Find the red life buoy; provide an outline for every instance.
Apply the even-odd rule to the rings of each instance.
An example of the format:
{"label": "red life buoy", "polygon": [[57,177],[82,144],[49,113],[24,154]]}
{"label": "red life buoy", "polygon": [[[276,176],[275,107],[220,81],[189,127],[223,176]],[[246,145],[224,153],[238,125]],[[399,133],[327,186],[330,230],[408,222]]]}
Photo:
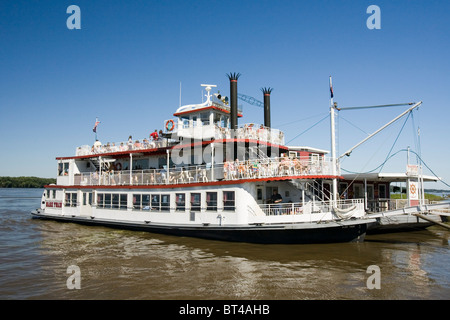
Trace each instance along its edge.
{"label": "red life buoy", "polygon": [[175,125],[173,120],[171,120],[173,119],[169,120],[166,122],[166,126],[165,127],[167,131],[173,131]]}

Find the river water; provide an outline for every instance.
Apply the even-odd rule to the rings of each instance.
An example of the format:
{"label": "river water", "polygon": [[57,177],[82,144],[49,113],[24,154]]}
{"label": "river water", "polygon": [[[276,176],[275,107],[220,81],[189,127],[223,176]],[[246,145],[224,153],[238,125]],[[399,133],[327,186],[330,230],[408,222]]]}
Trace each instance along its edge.
{"label": "river water", "polygon": [[[40,206],[41,189],[0,189],[0,298],[4,300],[66,300],[70,299],[105,300],[129,299],[138,300],[340,300],[402,300],[406,299],[429,300],[450,299],[450,261],[449,238],[450,232],[439,227],[432,227],[423,231],[367,236],[364,243],[323,244],[319,245],[263,245],[214,241],[162,235],[32,219],[30,211]],[[74,284],[78,284],[80,289],[73,289]],[[79,267],[78,271],[73,271],[72,266]],[[371,271],[374,265],[380,270]]]}

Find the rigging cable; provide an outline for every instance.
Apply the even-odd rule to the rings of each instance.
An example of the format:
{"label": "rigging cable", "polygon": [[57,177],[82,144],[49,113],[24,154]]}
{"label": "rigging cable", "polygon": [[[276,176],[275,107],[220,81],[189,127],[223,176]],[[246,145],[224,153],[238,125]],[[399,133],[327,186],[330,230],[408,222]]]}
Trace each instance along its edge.
{"label": "rigging cable", "polygon": [[[390,156],[379,166],[372,170],[365,172],[356,172],[350,171],[342,168],[340,169],[346,172],[356,174],[367,173],[371,173],[375,171],[383,165],[389,160],[396,155],[401,152],[407,152],[408,150],[406,149],[401,149]],[[420,160],[430,171],[435,177],[439,179],[439,181],[446,185],[446,186],[450,187],[450,184],[447,183],[439,178],[434,172],[425,162],[419,155],[419,154],[412,150],[410,150],[408,151],[414,153]]]}
{"label": "rigging cable", "polygon": [[[410,111],[403,124],[390,150],[386,158],[387,159],[391,153],[395,145],[407,122],[410,116],[411,114],[412,116],[412,111]],[[381,167],[379,173],[383,168],[385,163],[386,163],[385,161]]]}
{"label": "rigging cable", "polygon": [[323,121],[328,118],[328,113],[326,116],[317,122],[313,125],[296,136],[292,139],[287,142],[286,145],[290,143],[292,141],[297,138],[301,135],[305,133]]}
{"label": "rigging cable", "polygon": [[274,126],[278,127],[282,127],[299,122],[304,121],[320,116],[321,116],[325,113],[321,113],[319,114],[313,115],[308,117],[297,120],[296,120],[281,124],[277,124]]}

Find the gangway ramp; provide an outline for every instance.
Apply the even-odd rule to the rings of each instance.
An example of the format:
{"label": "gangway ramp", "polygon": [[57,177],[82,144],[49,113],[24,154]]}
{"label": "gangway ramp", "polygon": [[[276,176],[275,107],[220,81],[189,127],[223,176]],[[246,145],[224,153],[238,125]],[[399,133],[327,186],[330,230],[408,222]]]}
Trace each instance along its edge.
{"label": "gangway ramp", "polygon": [[426,204],[415,206],[406,207],[399,209],[380,212],[366,215],[371,218],[378,218],[394,216],[398,215],[413,214],[421,213],[426,212],[443,216],[450,216],[450,201],[442,201],[444,202],[430,204]]}

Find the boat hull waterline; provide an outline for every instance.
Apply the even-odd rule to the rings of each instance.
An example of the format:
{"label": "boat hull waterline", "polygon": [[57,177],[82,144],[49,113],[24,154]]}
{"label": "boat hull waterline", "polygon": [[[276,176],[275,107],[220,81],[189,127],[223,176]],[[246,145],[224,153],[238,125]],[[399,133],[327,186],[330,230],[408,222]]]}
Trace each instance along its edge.
{"label": "boat hull waterline", "polygon": [[110,220],[79,216],[75,217],[46,214],[42,213],[40,209],[32,211],[32,217],[40,219],[51,220],[94,226],[100,226],[137,231],[143,231],[160,234],[179,236],[192,237],[211,240],[265,244],[308,244],[331,243],[356,242],[363,242],[367,231],[367,225],[373,221],[373,219],[361,221],[357,219],[353,220],[331,221],[324,223],[295,223],[273,224],[258,224],[241,226],[239,225],[172,225],[147,222],[134,222],[119,220]]}

